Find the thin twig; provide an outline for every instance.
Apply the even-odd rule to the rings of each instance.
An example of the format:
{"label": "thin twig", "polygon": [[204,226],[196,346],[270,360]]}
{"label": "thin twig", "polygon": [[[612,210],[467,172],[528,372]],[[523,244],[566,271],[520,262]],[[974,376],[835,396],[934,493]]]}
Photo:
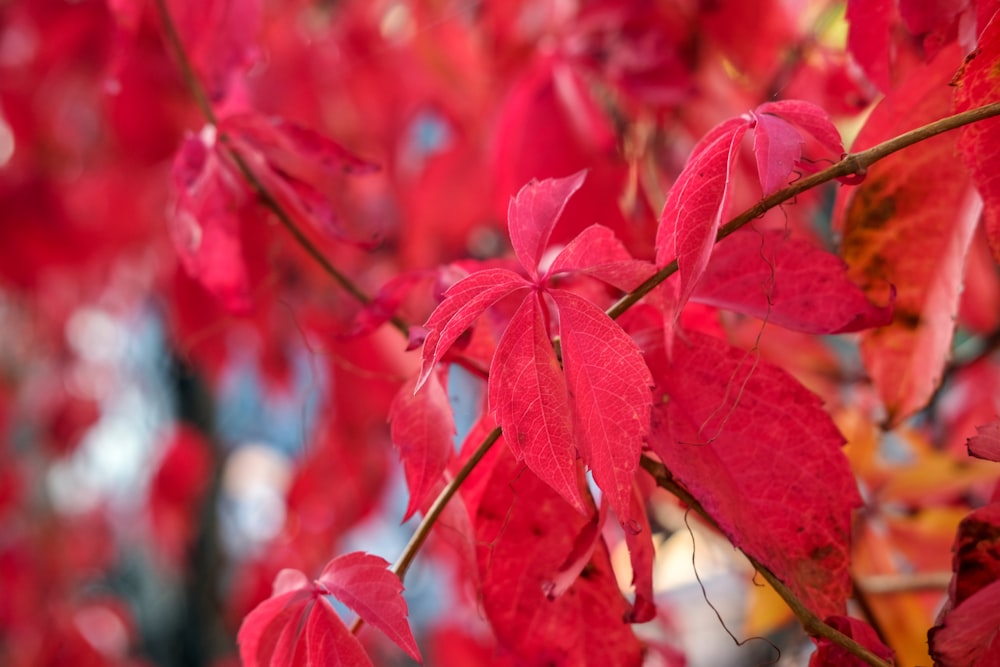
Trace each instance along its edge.
{"label": "thin twig", "polygon": [[[843,648],[874,667],[891,667],[890,663],[884,660],[856,641],[833,628],[824,622],[802,603],[794,593],[764,565],[749,554],[743,552],[749,561],[786,603],[798,619],[803,628],[811,636],[822,637]],[[673,477],[672,473],[661,463],[644,456],[640,460],[641,465],[654,479],[658,485],[671,493],[695,511],[710,525],[724,533],[716,521],[693,495]]]}

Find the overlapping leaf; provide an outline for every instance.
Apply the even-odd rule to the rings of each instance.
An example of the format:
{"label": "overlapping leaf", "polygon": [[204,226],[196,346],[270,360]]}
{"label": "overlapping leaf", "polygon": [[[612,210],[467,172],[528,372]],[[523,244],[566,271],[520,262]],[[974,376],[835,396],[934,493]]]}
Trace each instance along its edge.
{"label": "overlapping leaf", "polygon": [[750,230],[738,232],[721,242],[714,253],[703,278],[692,297],[693,301],[751,315],[792,330],[818,334],[846,333],[889,324],[892,317],[892,304],[881,307],[871,304],[862,291],[847,278],[846,267],[840,258],[797,238],[786,238],[784,232],[776,230],[760,232]]}
{"label": "overlapping leaf", "polygon": [[415,660],[420,661],[420,655],[406,620],[406,604],[401,595],[402,585],[398,577],[387,570],[387,563],[377,556],[356,552],[335,558],[328,563],[319,579],[311,582],[301,571],[285,569],[276,577],[273,596],[257,606],[244,620],[238,635],[241,659],[246,667],[268,667],[275,664],[296,665],[324,665],[352,667],[365,667],[373,665],[357,638],[352,635],[324,596],[334,595],[367,622],[380,629]]}
{"label": "overlapping leaf", "polygon": [[977,435],[968,439],[968,449],[970,455],[980,458],[1000,462],[1000,420],[985,425],[977,426]]}
{"label": "overlapping leaf", "polygon": [[[875,630],[867,623],[858,619],[840,615],[825,619],[826,623],[843,634],[853,639],[882,659],[891,661],[893,657],[893,651],[884,645]],[[817,640],[817,650],[810,656],[809,667],[864,667],[870,663],[861,659],[825,638]]]}
{"label": "overlapping leaf", "polygon": [[[889,283],[896,286],[895,314],[891,325],[862,334],[862,356],[867,369],[887,409],[889,424],[895,424],[923,406],[937,386],[949,351],[959,299],[963,266],[980,210],[979,201],[964,170],[955,161],[956,137],[947,133],[922,142],[920,150],[895,153],[870,168],[865,182],[856,188],[843,188],[838,192],[836,223],[843,227],[842,254],[849,267],[849,276],[874,300],[885,303]],[[911,128],[947,116],[951,108],[949,83],[958,54],[951,48],[928,66],[917,70],[877,106],[857,138],[854,149],[862,149]]]}
{"label": "overlapping leaf", "polygon": [[809,607],[822,616],[842,614],[851,589],[848,552],[851,510],[861,502],[850,467],[840,448],[844,440],[823,409],[820,400],[782,370],[758,359],[754,353],[735,349],[714,338],[691,332],[687,342],[675,342],[672,363],[668,363],[662,351],[647,350],[647,359],[654,358],[654,373],[664,394],[655,413],[651,446],[679,481],[699,500],[734,544],[764,563]]}

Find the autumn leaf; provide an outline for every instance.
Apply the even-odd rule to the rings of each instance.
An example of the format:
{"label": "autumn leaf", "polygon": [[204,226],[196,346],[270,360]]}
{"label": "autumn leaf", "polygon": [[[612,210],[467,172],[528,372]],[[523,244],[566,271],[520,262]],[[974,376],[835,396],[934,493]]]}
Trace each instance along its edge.
{"label": "autumn leaf", "polygon": [[372,664],[357,638],[350,632],[325,597],[332,594],[367,622],[381,630],[415,660],[420,661],[420,655],[406,620],[406,604],[401,595],[402,585],[398,577],[387,569],[388,563],[376,556],[355,552],[332,559],[317,580],[311,582],[301,571],[285,569],[276,577],[273,596],[257,606],[244,620],[238,635],[241,659],[247,667],[266,667],[274,664],[367,666]]}
{"label": "autumn leaf", "polygon": [[822,407],[821,401],[784,371],[758,358],[754,351],[742,351],[706,335],[688,331],[685,341],[675,342],[673,363],[668,364],[662,350],[646,350],[662,395],[655,405],[651,446],[674,476],[697,498],[732,542],[771,569],[806,605],[822,616],[841,614],[851,589],[848,567],[851,510],[861,502],[851,469],[841,450],[844,439]]}
{"label": "autumn leaf", "polygon": [[[983,222],[994,259],[1000,263],[1000,174],[995,167],[995,147],[1000,140],[1000,118],[990,118],[964,127],[959,131],[958,150],[963,163],[970,172],[984,203]],[[955,78],[955,111],[963,111],[997,101],[1000,90],[996,74],[1000,56],[1000,18],[994,18],[980,37],[978,47]]]}
{"label": "autumn leaf", "polygon": [[817,170],[811,164],[803,162],[803,151],[806,135],[813,137],[828,153],[821,157],[832,161],[840,158],[844,152],[839,133],[826,112],[811,103],[799,100],[781,100],[760,105],[751,115],[755,122],[753,126],[754,149],[763,195],[771,194],[787,184],[792,172],[797,168],[809,172]]}
{"label": "autumn leaf", "polygon": [[979,458],[1000,462],[1000,421],[994,421],[989,424],[976,426],[977,434],[968,439],[968,450],[970,455]]}
{"label": "autumn leaf", "polygon": [[177,199],[168,224],[174,246],[185,270],[199,281],[231,311],[244,313],[250,306],[249,286],[240,233],[239,200],[241,191],[234,177],[218,155],[214,131],[206,129],[200,136],[187,138],[177,153],[171,170]]}
{"label": "autumn leaf", "polygon": [[[939,383],[949,353],[961,288],[962,270],[980,210],[979,200],[964,170],[955,164],[956,137],[947,133],[922,142],[920,150],[898,152],[870,167],[865,182],[856,188],[842,188],[837,195],[835,223],[843,228],[842,254],[849,267],[849,276],[871,299],[884,304],[888,284],[896,285],[895,313],[890,325],[861,334],[862,358],[888,413],[886,425],[893,426],[924,406]],[[856,140],[853,150],[863,149],[915,126],[941,118],[950,112],[950,80],[957,55],[952,49],[914,73],[876,107]]]}
{"label": "autumn leaf", "polygon": [[746,230],[735,233],[721,242],[714,253],[701,282],[692,297],[693,301],[755,316],[767,322],[793,330],[817,334],[845,333],[888,324],[892,318],[892,304],[881,307],[871,304],[860,289],[848,279],[845,264],[840,258],[797,238],[789,238],[780,230],[758,231]]}
{"label": "autumn leaf", "polygon": [[508,225],[512,246],[519,261],[533,281],[537,281],[539,277],[539,266],[543,253],[546,249],[553,230],[570,197],[582,186],[587,173],[581,171],[569,177],[534,181],[520,190],[516,196],[512,198],[508,210]]}
{"label": "autumn leaf", "polygon": [[642,665],[642,648],[625,618],[629,610],[612,573],[607,547],[599,536],[581,573],[561,595],[551,597],[551,584],[572,553],[578,538],[590,522],[529,470],[518,464],[505,448],[499,452],[474,519],[483,609],[503,650],[514,655],[518,664],[529,666],[570,665],[601,667],[607,665],[636,666]]}
{"label": "autumn leaf", "polygon": [[453,438],[455,433],[452,411],[446,392],[436,373],[431,373],[423,391],[415,392],[416,377],[403,384],[390,409],[391,437],[394,446],[398,448],[410,494],[409,502],[402,521],[409,519],[413,513],[430,502],[429,496],[436,491],[454,452]]}

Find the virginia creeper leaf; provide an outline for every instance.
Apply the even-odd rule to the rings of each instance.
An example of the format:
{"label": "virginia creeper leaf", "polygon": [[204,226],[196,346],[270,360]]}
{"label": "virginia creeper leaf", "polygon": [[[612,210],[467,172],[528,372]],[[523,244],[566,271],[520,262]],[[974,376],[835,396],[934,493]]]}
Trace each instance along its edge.
{"label": "virginia creeper leaf", "polygon": [[977,435],[968,439],[968,450],[970,455],[980,458],[1000,462],[1000,421],[995,421],[985,425],[977,426]]}
{"label": "virginia creeper leaf", "polygon": [[[845,616],[839,615],[826,618],[825,622],[830,626],[856,641],[884,660],[891,661],[893,656],[894,652],[883,644],[875,630],[867,623],[861,620]],[[864,667],[869,664],[824,637],[817,640],[817,650],[810,656],[809,667]]]}
{"label": "virginia creeper leaf", "polygon": [[[984,202],[983,219],[988,240],[995,260],[1000,262],[1000,172],[996,168],[996,147],[1000,139],[1000,118],[991,118],[964,126],[959,132],[958,149],[963,163],[970,170],[974,182]],[[993,18],[980,38],[978,49],[966,62],[963,68],[955,78],[955,110],[959,112],[997,101],[1000,89],[997,77],[997,68],[1000,61],[1000,18]]]}
{"label": "virginia creeper leaf", "polygon": [[[357,638],[349,632],[341,619],[323,598],[321,592],[300,572],[285,569],[276,579],[274,596],[263,602],[247,615],[242,624],[238,634],[241,662],[247,667],[269,667],[276,664],[295,665],[331,665],[347,667],[372,667],[372,663]],[[299,587],[289,585],[293,579]]]}
{"label": "virginia creeper leaf", "polygon": [[427,332],[422,352],[422,365],[417,384],[417,391],[424,384],[436,365],[461,334],[488,308],[501,299],[519,290],[527,289],[530,285],[523,277],[505,269],[486,269],[471,274],[448,289],[442,302],[431,315],[425,325]]}
{"label": "virginia creeper leaf", "polygon": [[847,43],[850,54],[861,67],[871,82],[883,92],[888,92],[892,86],[894,58],[891,48],[894,27],[899,18],[895,0],[848,0],[847,5],[846,18],[849,24],[848,39]]}
{"label": "virginia creeper leaf", "polygon": [[611,229],[600,225],[593,225],[585,229],[560,251],[549,267],[546,275],[550,276],[563,272],[576,271],[592,276],[624,291],[630,291],[638,286],[655,272],[655,268],[650,263],[634,259]]}
{"label": "virginia creeper leaf", "polygon": [[498,423],[504,430],[505,440],[513,453],[581,513],[586,513],[580,490],[577,462],[577,446],[573,431],[566,385],[545,324],[539,297],[529,296],[522,303],[510,321],[498,345],[490,370],[489,387],[489,403]]}
{"label": "virginia creeper leaf", "polygon": [[580,188],[586,176],[586,172],[581,171],[569,177],[547,179],[540,181],[534,180],[527,184],[511,199],[508,209],[508,224],[512,246],[518,259],[531,278],[537,280],[539,263],[546,248],[553,229],[570,196]]}
{"label": "virginia creeper leaf", "polygon": [[407,622],[407,605],[401,594],[403,586],[397,575],[387,569],[389,564],[380,557],[360,552],[353,552],[333,559],[326,565],[317,582],[366,621],[381,631],[415,660],[421,661],[420,654]]}
{"label": "virginia creeper leaf", "polygon": [[392,442],[399,450],[410,495],[409,503],[403,518],[404,522],[428,500],[428,495],[435,491],[454,452],[453,439],[455,429],[450,402],[436,372],[431,372],[422,391],[415,393],[416,377],[403,384],[390,409],[391,435]]}
{"label": "virginia creeper leaf", "polygon": [[832,153],[832,157],[839,159],[844,150],[840,134],[825,110],[811,102],[800,100],[781,100],[774,102],[767,102],[757,107],[756,114],[776,115],[790,122],[804,130]]}
{"label": "virginia creeper leaf", "polygon": [[[895,425],[924,405],[938,384],[949,352],[959,300],[963,266],[979,214],[979,200],[964,170],[955,163],[956,136],[946,133],[921,143],[920,150],[896,153],[872,166],[863,185],[839,190],[836,215],[844,230],[842,250],[851,278],[874,300],[884,302],[887,283],[897,287],[894,317],[891,325],[862,333],[862,358],[888,412],[887,425]],[[852,150],[862,149],[909,129],[950,114],[949,82],[957,55],[953,48],[924,67],[917,69],[875,108],[858,137]]]}
{"label": "virginia creeper leaf", "polygon": [[892,306],[879,307],[871,304],[860,289],[847,279],[846,267],[840,258],[800,239],[787,238],[781,230],[762,231],[744,230],[732,235],[719,244],[692,299],[697,302],[751,315],[792,330],[818,334],[845,333],[888,324],[892,317]]}
{"label": "virginia creeper leaf", "polygon": [[234,177],[225,166],[216,151],[214,132],[206,130],[201,137],[187,137],[174,159],[172,174],[177,200],[169,221],[171,236],[181,262],[187,272],[199,281],[231,311],[238,312],[247,310],[250,305],[249,285],[240,238],[240,223],[237,198],[238,190]]}
{"label": "virginia creeper leaf", "polygon": [[612,573],[607,547],[599,538],[583,572],[561,596],[550,597],[545,594],[546,587],[566,561],[577,539],[589,521],[529,470],[518,464],[507,450],[501,449],[475,517],[482,606],[503,651],[513,654],[518,665],[641,666],[643,650],[625,619],[628,609]]}
{"label": "virginia creeper leaf", "polygon": [[735,545],[764,563],[812,609],[822,616],[841,614],[851,590],[848,550],[851,510],[861,502],[849,465],[840,448],[844,440],[822,407],[821,401],[784,371],[710,336],[692,332],[674,344],[673,363],[668,365],[662,350],[652,356],[654,375],[664,393],[654,412],[651,446],[672,473],[698,499]]}
{"label": "virginia creeper leaf", "polygon": [[[578,444],[582,455],[618,517],[626,524],[630,524],[632,484],[644,440],[649,431],[652,378],[638,347],[624,330],[593,304],[579,296],[563,290],[551,290],[559,311],[563,362]],[[638,530],[637,526],[627,525],[626,530]]]}
{"label": "virginia creeper leaf", "polygon": [[756,124],[754,128],[754,143],[753,147],[763,194],[767,195],[776,191],[785,185],[796,164],[801,158],[803,141],[800,132],[788,122],[776,115],[766,114],[756,114]]}
{"label": "virginia creeper leaf", "polygon": [[689,161],[671,188],[661,216],[656,238],[656,263],[662,267],[675,258],[678,262],[679,284],[675,287],[674,316],[678,314],[689,297],[707,265],[731,190],[730,185],[734,163],[743,136],[748,128],[748,121],[744,118],[733,118],[718,125],[696,146]]}
{"label": "virginia creeper leaf", "polygon": [[635,599],[628,617],[629,622],[640,623],[652,620],[656,615],[656,609],[653,590],[653,567],[656,554],[652,538],[652,533],[642,496],[637,481],[632,482],[632,505],[630,515],[638,526],[638,530],[624,530],[633,574],[632,583],[635,590]]}

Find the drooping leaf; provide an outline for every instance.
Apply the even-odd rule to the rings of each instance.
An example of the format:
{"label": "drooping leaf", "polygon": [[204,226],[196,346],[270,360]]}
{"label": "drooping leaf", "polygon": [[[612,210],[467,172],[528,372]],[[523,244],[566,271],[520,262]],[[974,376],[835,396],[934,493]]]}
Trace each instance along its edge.
{"label": "drooping leaf", "polygon": [[846,333],[889,324],[892,317],[892,304],[882,307],[871,304],[860,289],[848,279],[845,265],[840,258],[797,238],[788,238],[779,230],[762,231],[744,230],[734,234],[719,244],[692,299],[697,302],[751,315],[792,330],[818,334]]}
{"label": "drooping leaf", "polygon": [[[923,406],[938,384],[949,351],[961,289],[962,269],[979,214],[979,200],[964,169],[955,162],[956,136],[947,133],[922,142],[919,150],[897,152],[869,168],[865,182],[856,188],[842,188],[838,193],[835,222],[843,227],[842,254],[849,267],[849,275],[875,302],[885,303],[887,284],[895,285],[897,296],[892,324],[862,334],[862,358],[888,412],[887,425],[894,425]],[[872,111],[852,150],[863,149],[908,129],[949,115],[951,105],[948,83],[958,54],[951,48],[928,65],[916,70]]]}
{"label": "drooping leaf", "polygon": [[652,378],[638,347],[623,329],[592,303],[572,293],[562,290],[553,290],[552,295],[557,305],[560,319],[560,334],[566,383],[579,447],[583,457],[620,520],[632,529],[631,510],[632,483],[644,440],[649,431]]}
{"label": "drooping leaf", "polygon": [[451,406],[444,388],[436,372],[431,372],[421,392],[415,392],[416,378],[404,383],[390,409],[391,437],[393,443],[399,450],[410,495],[409,502],[402,521],[409,519],[417,509],[424,507],[429,500],[428,496],[435,491],[454,452],[453,439],[455,429]]}
{"label": "drooping leaf", "polygon": [[1000,462],[1000,420],[984,425],[976,426],[977,435],[968,439],[968,450],[970,455],[980,458]]}
{"label": "drooping leaf", "polygon": [[[882,659],[891,661],[893,657],[893,651],[884,645],[875,631],[868,623],[858,619],[840,615],[825,618],[826,623],[843,634],[853,639]],[[824,637],[817,640],[817,650],[810,656],[809,667],[864,667],[869,664]]]}
{"label": "drooping leaf", "polygon": [[785,185],[796,164],[801,159],[803,140],[799,131],[788,122],[777,116],[767,113],[756,115],[756,124],[754,128],[754,152],[761,184],[764,195],[771,194]]}
{"label": "drooping leaf", "polygon": [[733,543],[765,564],[811,608],[822,616],[841,614],[851,589],[848,552],[851,510],[861,503],[852,472],[840,448],[844,440],[816,397],[784,371],[758,359],[755,353],[732,348],[717,339],[690,331],[686,340],[674,343],[673,364],[668,364],[662,350],[645,350],[662,394],[659,401],[654,397],[654,429],[649,443],[675,477],[699,500]]}
{"label": "drooping leaf", "polygon": [[214,133],[205,131],[201,137],[187,137],[176,156],[171,170],[176,194],[176,204],[169,221],[169,227],[174,246],[186,271],[200,282],[230,310],[236,312],[246,311],[250,305],[249,285],[240,236],[240,225],[237,183],[217,154]]}
{"label": "drooping leaf", "polygon": [[421,371],[417,384],[417,391],[424,384],[436,365],[462,333],[488,308],[501,299],[531,285],[520,276],[505,269],[486,269],[471,274],[449,288],[445,295],[445,299],[435,310],[425,324],[427,332],[423,347]]}
{"label": "drooping leaf", "polygon": [[561,596],[550,597],[544,592],[573,550],[574,543],[589,521],[535,475],[518,464],[507,450],[500,449],[475,518],[482,606],[503,652],[514,656],[518,665],[535,666],[553,665],[637,667],[642,664],[642,648],[625,619],[629,606],[621,595],[611,569],[607,547],[600,538],[581,574]]}
{"label": "drooping leaf", "polygon": [[550,238],[554,227],[569,199],[582,185],[586,176],[586,171],[582,171],[564,178],[553,178],[540,181],[534,180],[527,184],[511,199],[508,211],[508,226],[512,245],[519,261],[532,279],[537,280],[539,263]]}
{"label": "drooping leaf", "polygon": [[380,557],[360,552],[353,552],[333,559],[326,565],[317,582],[366,621],[381,631],[415,660],[422,661],[407,621],[407,605],[402,596],[403,586],[398,577],[387,569],[389,564]]}
{"label": "drooping leaf", "polygon": [[756,114],[763,114],[776,115],[796,125],[814,138],[824,147],[830,151],[832,158],[836,159],[840,157],[844,150],[839,131],[830,119],[829,114],[822,108],[808,101],[791,99],[761,104],[755,109]]}
{"label": "drooping leaf", "polygon": [[[995,148],[1000,140],[1000,118],[991,118],[964,126],[959,132],[958,150],[963,163],[969,170],[984,203],[983,218],[987,237],[995,260],[1000,262],[1000,172],[995,167]],[[980,39],[977,51],[973,53],[955,78],[955,110],[961,112],[998,100],[997,66],[1000,61],[1000,18],[994,18],[986,28]]]}
{"label": "drooping leaf", "polygon": [[653,590],[653,568],[656,555],[649,521],[638,484],[635,480],[632,486],[632,505],[630,515],[638,530],[626,528],[624,532],[633,574],[632,583],[635,590],[635,598],[627,620],[633,623],[644,623],[656,617],[656,607]]}
{"label": "drooping leaf", "polygon": [[510,321],[499,343],[490,369],[489,388],[489,403],[499,425],[503,428],[506,442],[517,458],[524,461],[530,470],[554,489],[572,506],[583,514],[587,512],[581,495],[577,459],[578,455],[565,380],[551,343],[538,297],[528,296],[523,302]]}
{"label": "drooping leaf", "polygon": [[718,125],[694,148],[691,158],[671,188],[661,216],[656,238],[656,261],[661,267],[676,258],[678,262],[679,283],[676,287],[674,316],[681,311],[707,265],[731,190],[730,185],[734,163],[742,138],[748,128],[748,121],[743,118],[733,118]]}

